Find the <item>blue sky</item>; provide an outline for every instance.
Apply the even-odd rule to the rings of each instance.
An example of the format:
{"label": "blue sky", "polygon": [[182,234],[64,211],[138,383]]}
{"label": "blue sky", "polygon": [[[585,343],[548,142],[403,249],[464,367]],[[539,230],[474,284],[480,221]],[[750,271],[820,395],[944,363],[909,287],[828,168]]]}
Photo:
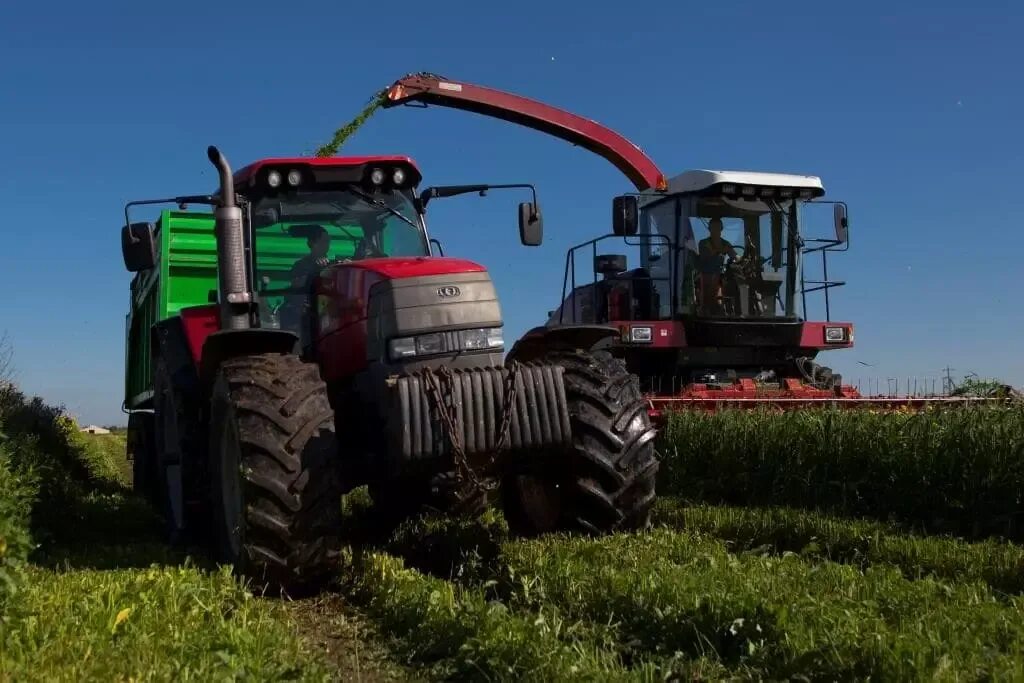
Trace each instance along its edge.
{"label": "blue sky", "polygon": [[[0,287],[7,300],[0,321],[13,340],[19,381],[25,390],[60,403],[88,422],[120,422],[128,277],[121,264],[118,233],[125,200],[211,190],[215,181],[204,148],[217,143],[236,167],[262,156],[299,154],[313,149],[360,109],[373,93],[408,72],[430,71],[544,100],[605,123],[642,146],[670,176],[687,168],[734,168],[818,174],[830,195],[850,205],[852,249],[831,260],[832,273],[849,284],[834,293],[833,316],[857,324],[856,348],[827,356],[847,378],[936,377],[945,365],[1024,384],[1022,305],[1015,300],[1024,236],[1014,201],[1024,180],[1024,134],[1021,130],[1024,6],[1012,2],[936,3],[784,3],[769,10],[757,2],[695,3],[346,3],[294,2],[199,3],[18,3],[4,9],[0,29],[0,183],[5,201]],[[408,153],[421,163],[427,183],[534,182],[545,213],[546,245],[529,251],[517,242],[515,193],[437,201],[431,207],[430,227],[447,251],[488,264],[503,300],[509,339],[538,323],[558,303],[566,248],[609,229],[610,197],[633,188],[609,163],[583,150],[504,122],[439,108],[386,110],[373,118],[344,147],[346,153]]]}

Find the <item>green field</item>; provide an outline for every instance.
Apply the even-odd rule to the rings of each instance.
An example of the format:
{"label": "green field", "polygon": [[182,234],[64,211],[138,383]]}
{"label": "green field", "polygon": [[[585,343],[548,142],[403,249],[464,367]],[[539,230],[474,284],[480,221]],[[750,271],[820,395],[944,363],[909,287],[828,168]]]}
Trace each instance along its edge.
{"label": "green field", "polygon": [[764,680],[1024,680],[1024,553],[1020,521],[1024,458],[1024,410],[1018,407],[916,414],[729,414],[681,416],[662,433],[659,448],[664,458],[653,529],[599,539],[553,537],[531,540],[512,539],[498,511],[477,520],[423,518],[409,521],[388,537],[367,536],[373,514],[363,489],[346,497],[346,524],[353,540],[332,594],[297,604],[253,597],[228,575],[159,544],[154,514],[128,492],[121,436],[81,438],[66,425],[33,441],[27,435],[40,424],[7,419],[0,460],[0,624],[0,680],[144,679],[159,680]]}

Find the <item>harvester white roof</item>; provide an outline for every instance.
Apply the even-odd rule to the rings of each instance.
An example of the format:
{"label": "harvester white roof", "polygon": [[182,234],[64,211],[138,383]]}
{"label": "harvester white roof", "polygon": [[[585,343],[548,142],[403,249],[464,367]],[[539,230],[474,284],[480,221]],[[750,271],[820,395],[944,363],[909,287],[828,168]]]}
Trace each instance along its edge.
{"label": "harvester white roof", "polygon": [[667,193],[698,192],[718,184],[750,185],[815,190],[816,197],[825,193],[821,179],[817,176],[764,172],[696,169],[686,171],[668,180]]}

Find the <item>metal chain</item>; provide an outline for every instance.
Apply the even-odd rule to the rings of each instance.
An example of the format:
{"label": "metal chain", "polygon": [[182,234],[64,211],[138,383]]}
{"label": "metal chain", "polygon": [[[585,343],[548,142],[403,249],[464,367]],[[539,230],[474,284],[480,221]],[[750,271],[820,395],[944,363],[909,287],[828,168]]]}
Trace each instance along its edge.
{"label": "metal chain", "polygon": [[499,428],[498,437],[495,447],[495,455],[501,452],[505,447],[509,438],[513,412],[515,406],[517,389],[517,380],[519,368],[519,363],[513,360],[509,365],[504,386],[503,397],[504,407],[501,424]]}
{"label": "metal chain", "polygon": [[[455,470],[456,484],[460,486],[468,482],[474,491],[491,490],[497,486],[497,481],[487,484],[481,481],[468,461],[457,424],[454,406],[450,403],[445,401],[441,385],[438,381],[437,374],[441,375],[449,396],[454,396],[454,375],[446,365],[439,370],[425,369],[423,373],[428,392],[432,397],[446,436],[451,446]],[[510,437],[510,431],[516,396],[518,369],[518,363],[514,362],[510,365],[504,384],[503,399],[504,408],[491,461],[485,465],[485,469],[491,466],[499,453],[505,448]]]}

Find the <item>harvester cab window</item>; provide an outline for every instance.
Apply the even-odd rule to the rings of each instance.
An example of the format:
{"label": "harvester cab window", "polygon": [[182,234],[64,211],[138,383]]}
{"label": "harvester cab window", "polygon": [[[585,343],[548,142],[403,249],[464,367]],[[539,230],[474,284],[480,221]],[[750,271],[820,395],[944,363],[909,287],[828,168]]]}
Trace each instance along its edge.
{"label": "harvester cab window", "polygon": [[642,236],[640,256],[641,268],[649,274],[649,280],[652,297],[653,318],[664,320],[672,318],[672,285],[671,281],[673,249],[677,218],[677,200],[671,199],[659,203],[642,214],[640,232]]}
{"label": "harvester cab window", "polygon": [[785,309],[786,249],[789,217],[787,205],[712,196],[691,200],[681,227],[684,244],[691,245],[683,266],[682,301],[683,313],[705,317],[744,318],[776,318],[782,316]]}

